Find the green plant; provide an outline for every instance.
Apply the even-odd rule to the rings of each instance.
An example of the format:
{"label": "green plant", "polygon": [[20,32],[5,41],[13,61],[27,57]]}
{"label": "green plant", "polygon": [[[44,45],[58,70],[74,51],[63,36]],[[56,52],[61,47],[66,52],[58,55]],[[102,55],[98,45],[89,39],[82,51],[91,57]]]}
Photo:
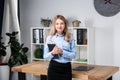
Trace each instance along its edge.
{"label": "green plant", "polygon": [[26,54],[28,50],[28,48],[23,46],[25,45],[24,44],[20,44],[17,38],[16,37],[18,33],[19,32],[13,32],[11,33],[6,33],[6,34],[9,38],[9,39],[8,45],[10,45],[11,54],[9,59],[8,64],[11,68],[12,67],[16,65],[20,65],[28,63],[27,55]]}
{"label": "green plant", "polygon": [[[10,48],[11,53],[10,51],[11,54],[8,62],[8,66],[10,67],[9,70],[9,80],[12,80],[12,76],[13,72],[11,71],[11,67],[15,66],[16,65],[20,65],[28,63],[28,61],[26,53],[28,52],[28,48],[23,46],[25,45],[24,44],[20,44],[17,38],[17,36],[18,32],[14,32],[10,33],[6,33],[6,34],[9,38],[8,45],[5,46],[3,42],[2,41],[2,36],[0,39],[0,64],[2,60],[1,57],[1,56],[5,56],[6,54],[6,48]],[[25,75],[26,74],[20,73],[17,75],[22,74],[22,80],[26,80]],[[24,78],[23,76],[24,74]]]}

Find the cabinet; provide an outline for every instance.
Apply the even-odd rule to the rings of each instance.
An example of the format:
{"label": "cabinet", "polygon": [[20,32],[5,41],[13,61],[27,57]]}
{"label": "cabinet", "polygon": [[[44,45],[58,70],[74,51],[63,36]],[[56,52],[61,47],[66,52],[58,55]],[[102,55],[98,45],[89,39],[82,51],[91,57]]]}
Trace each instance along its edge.
{"label": "cabinet", "polygon": [[31,61],[36,60],[43,60],[44,48],[44,43],[46,39],[48,34],[49,34],[50,28],[51,27],[31,27]]}
{"label": "cabinet", "polygon": [[[95,48],[94,43],[95,41],[94,36],[94,32],[95,32],[93,27],[69,27],[70,32],[72,33],[75,39],[76,53],[76,58],[70,61],[72,62],[83,63],[87,63],[94,64],[95,60],[94,62],[95,57],[94,59],[95,54],[94,52]],[[44,42],[45,42],[47,37],[49,34],[50,28],[52,27],[31,27],[31,61],[36,60],[45,60],[43,59],[44,49]],[[41,48],[41,53],[39,53],[39,50],[38,53],[39,54],[41,54],[41,56],[39,55],[39,57],[36,57],[34,54],[36,50],[37,49],[40,48]]]}
{"label": "cabinet", "polygon": [[[77,54],[76,58],[72,60],[72,62],[87,63],[95,64],[94,63],[94,41],[95,43],[94,36],[94,28],[88,27],[69,27],[70,32],[72,33],[75,39],[76,53]],[[31,61],[36,60],[43,60],[44,48],[44,42],[45,42],[47,37],[49,34],[50,28],[52,27],[32,27],[31,30]],[[41,49],[37,51],[38,48],[42,48]],[[35,50],[37,54],[35,56]]]}

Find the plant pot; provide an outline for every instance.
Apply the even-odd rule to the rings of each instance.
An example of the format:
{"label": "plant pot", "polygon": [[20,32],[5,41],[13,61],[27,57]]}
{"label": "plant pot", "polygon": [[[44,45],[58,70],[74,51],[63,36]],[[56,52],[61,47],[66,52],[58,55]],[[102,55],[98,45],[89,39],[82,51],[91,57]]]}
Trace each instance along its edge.
{"label": "plant pot", "polygon": [[81,22],[77,20],[76,20],[72,22],[74,28],[75,27],[79,27],[79,25]]}
{"label": "plant pot", "polygon": [[9,68],[7,64],[1,64],[0,67],[0,80],[9,80]]}
{"label": "plant pot", "polygon": [[45,27],[49,27],[51,22],[46,20],[44,23],[44,25]]}
{"label": "plant pot", "polygon": [[41,19],[41,24],[45,25],[43,26],[45,27],[49,27],[52,22],[50,19]]}

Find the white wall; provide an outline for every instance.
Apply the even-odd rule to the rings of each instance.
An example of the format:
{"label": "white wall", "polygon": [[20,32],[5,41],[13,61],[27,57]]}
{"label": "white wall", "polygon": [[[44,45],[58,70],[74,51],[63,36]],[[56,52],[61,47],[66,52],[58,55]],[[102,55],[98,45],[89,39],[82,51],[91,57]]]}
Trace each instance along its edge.
{"label": "white wall", "polygon": [[[113,65],[120,66],[120,52],[119,48],[120,42],[120,35],[119,37],[120,31],[120,13],[112,17],[105,17],[98,14],[95,9],[93,3],[94,0],[50,0],[20,0],[20,5],[21,13],[20,11],[21,19],[21,25],[20,23],[22,34],[22,40],[25,44],[26,46],[30,47],[30,27],[37,26],[42,26],[40,23],[40,19],[49,17],[51,19],[57,14],[61,14],[65,16],[69,21],[69,26],[71,26],[71,23],[73,19],[78,19],[82,22],[81,25],[82,26],[92,26],[96,28],[95,33],[95,51],[96,57],[95,55],[96,64],[107,65]],[[119,80],[120,78],[120,73],[119,73],[115,75],[114,80]]]}
{"label": "white wall", "polygon": [[[71,27],[71,23],[73,19],[78,19],[82,22],[81,25],[82,26],[86,26],[90,27],[92,26],[96,28],[95,34],[96,48],[96,62],[97,64],[101,64],[114,65],[114,60],[113,62],[114,55],[113,57],[115,50],[114,52],[114,47],[116,46],[114,42],[115,42],[115,36],[114,31],[115,33],[116,26],[120,25],[120,24],[118,24],[120,19],[120,15],[119,13],[116,15],[112,17],[105,17],[98,14],[95,9],[93,4],[93,0],[89,0],[89,2],[88,4],[88,0],[59,0],[61,1],[55,0],[50,1],[46,0],[20,0],[21,6],[21,23],[22,37],[22,41],[28,46],[30,46],[30,27],[37,26],[42,26],[40,23],[40,19],[49,17],[51,20],[57,14],[61,14],[65,16],[69,21]],[[105,56],[109,54],[110,54],[108,59],[104,62],[104,60],[108,56]],[[98,56],[102,56],[101,58]],[[118,27],[117,30],[119,30]],[[104,59],[102,59],[103,57]]]}
{"label": "white wall", "polygon": [[[95,33],[95,49],[96,59],[95,57],[96,64],[107,65],[113,65],[120,66],[119,60],[120,54],[119,48],[120,42],[119,43],[120,39],[119,34],[120,34],[119,29],[120,31],[120,21],[120,13],[112,17],[105,17],[98,14],[95,9],[93,4],[93,0],[51,0],[53,1],[45,0],[20,0],[21,6],[21,24],[22,36],[22,40],[26,45],[30,47],[30,27],[37,26],[42,26],[40,23],[40,19],[49,17],[51,20],[57,14],[61,14],[65,16],[69,21],[69,26],[71,26],[71,23],[73,19],[78,19],[82,22],[81,25],[82,26],[92,26],[96,28]],[[120,79],[117,74],[116,77],[113,79],[116,80]]]}
{"label": "white wall", "polygon": [[[120,32],[120,12],[118,17],[119,18],[114,21],[116,24],[113,26],[115,27],[114,30],[114,64],[115,66],[119,66],[120,68],[120,61],[119,63],[120,59],[120,34],[119,36]],[[117,75],[116,73],[114,78],[115,80],[120,79],[120,70]]]}
{"label": "white wall", "polygon": [[114,35],[113,36],[114,32],[114,29],[111,27],[97,27],[95,30],[96,34],[95,35],[95,58],[96,64],[107,65],[113,65],[114,63],[114,53],[113,55],[114,52],[114,48],[113,43],[114,37],[113,39]]}

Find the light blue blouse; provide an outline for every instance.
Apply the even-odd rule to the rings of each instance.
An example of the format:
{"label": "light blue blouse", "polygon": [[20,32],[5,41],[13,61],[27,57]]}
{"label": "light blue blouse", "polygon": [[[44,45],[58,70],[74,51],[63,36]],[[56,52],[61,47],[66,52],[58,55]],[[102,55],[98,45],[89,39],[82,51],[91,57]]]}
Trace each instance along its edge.
{"label": "light blue blouse", "polygon": [[[73,37],[74,36],[72,36],[70,41],[68,42],[64,40],[64,35],[60,35],[56,33],[53,37],[49,36],[47,37],[46,42],[44,46],[44,59],[47,60],[51,60],[51,59],[56,61],[60,63],[66,63],[71,61],[72,58],[73,60],[76,56],[75,41]],[[58,47],[62,49],[63,51],[62,55],[59,55],[59,58],[54,58],[54,57],[49,51],[48,45],[46,45],[50,43],[55,43]]]}

